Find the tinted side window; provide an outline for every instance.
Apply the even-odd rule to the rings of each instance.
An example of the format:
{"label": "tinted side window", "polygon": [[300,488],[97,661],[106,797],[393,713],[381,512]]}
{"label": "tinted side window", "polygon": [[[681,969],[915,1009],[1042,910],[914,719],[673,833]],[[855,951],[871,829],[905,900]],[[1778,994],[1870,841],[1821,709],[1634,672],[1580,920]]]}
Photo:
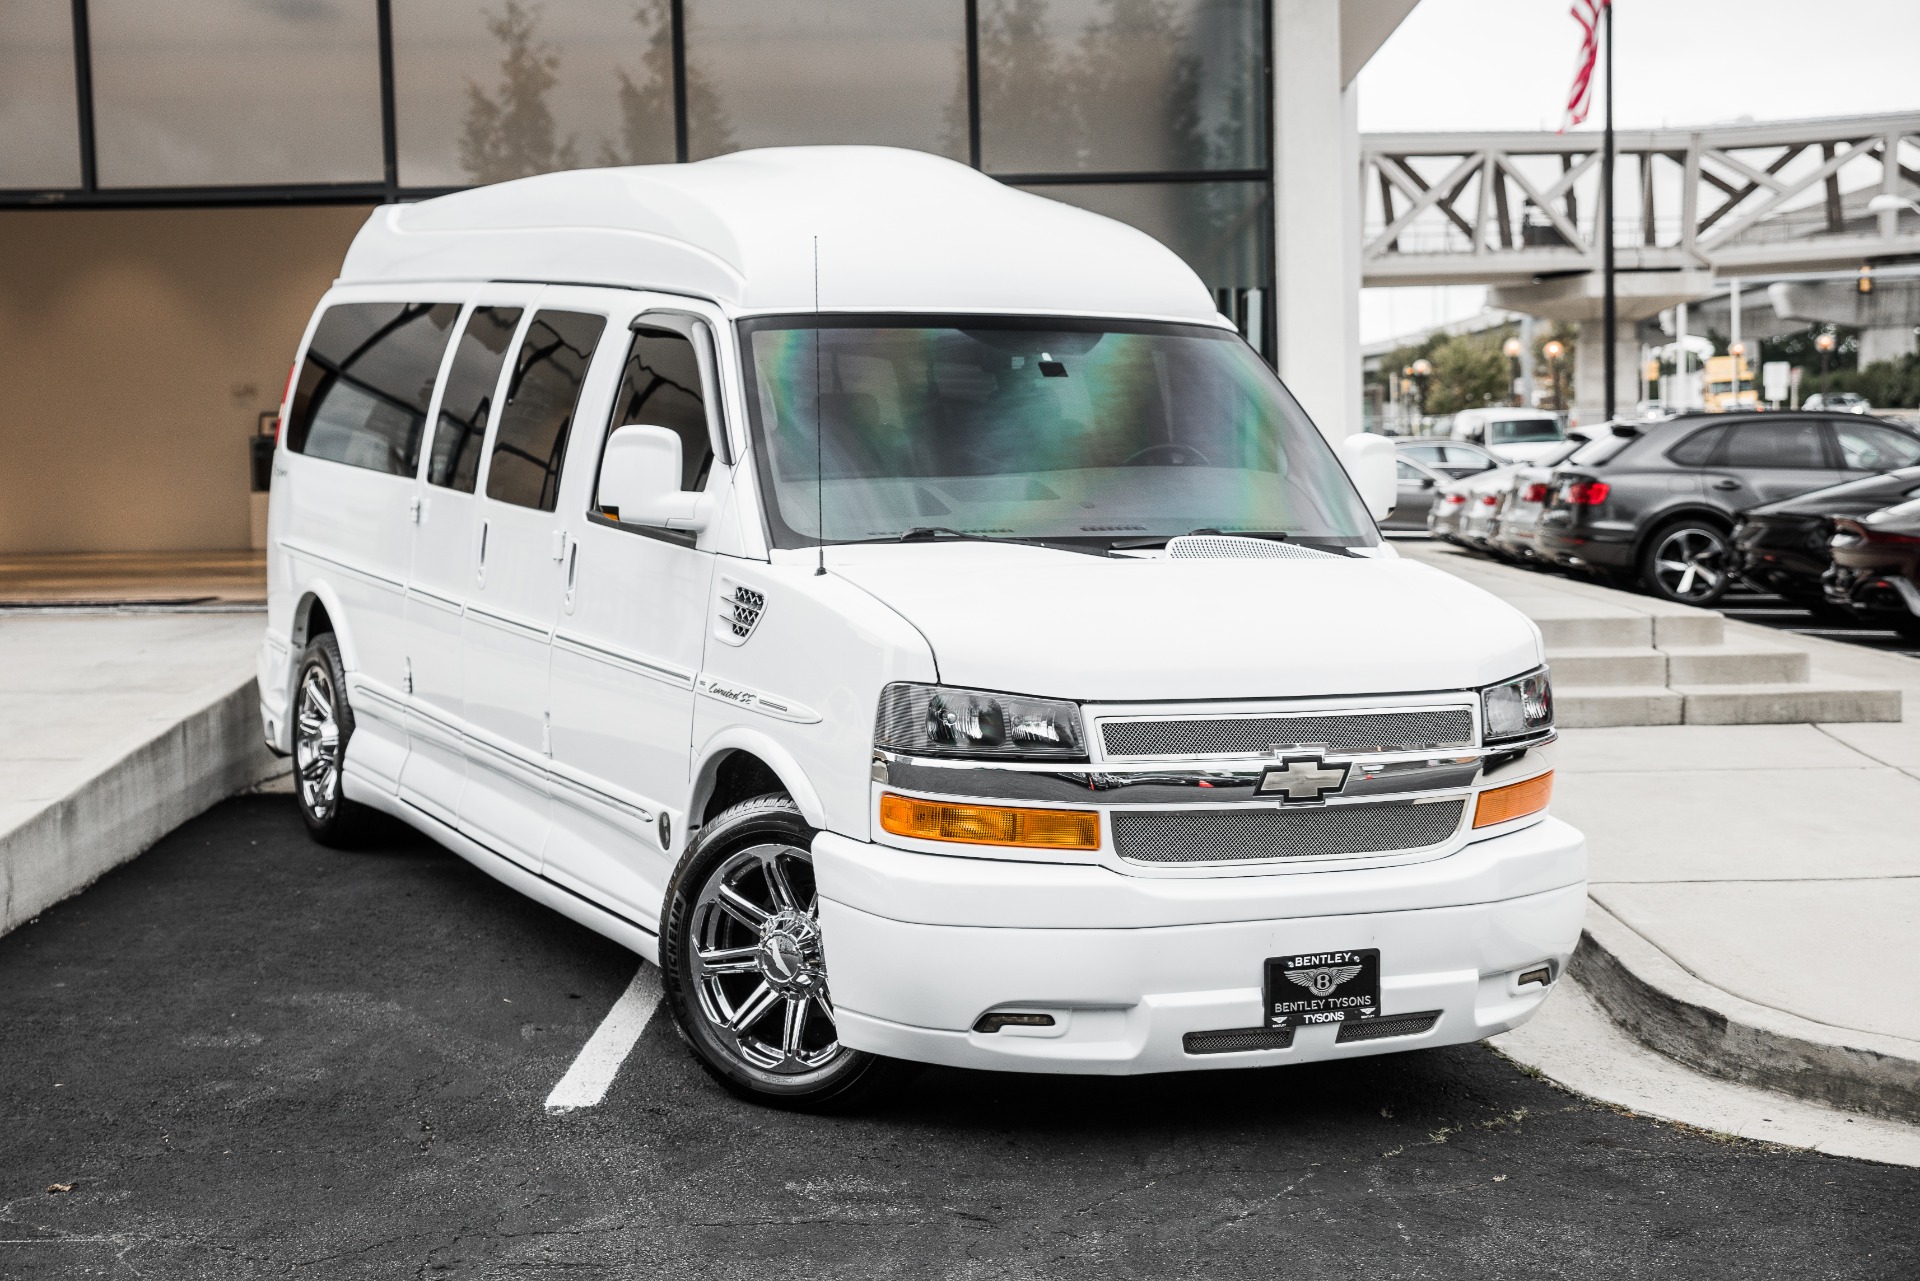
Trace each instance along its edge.
{"label": "tinted side window", "polygon": [[635,334],[624,366],[609,431],[631,423],[667,427],[682,439],[682,490],[693,491],[703,488],[713,455],[699,369],[693,342],[683,335],[668,330],[640,329]]}
{"label": "tinted side window", "polygon": [[428,401],[459,306],[455,304],[343,303],[328,308],[317,327],[299,376],[287,434],[289,451],[397,475],[412,475],[417,469]]}
{"label": "tinted side window", "polygon": [[1668,451],[1667,457],[1676,464],[1693,467],[1705,466],[1713,456],[1716,448],[1730,430],[1725,424],[1709,427],[1694,433]]}
{"label": "tinted side window", "polygon": [[1411,464],[1403,460],[1396,460],[1397,479],[1405,481],[1416,481],[1422,478],[1423,473]]}
{"label": "tinted side window", "polygon": [[475,489],[483,438],[501,367],[523,310],[518,307],[481,307],[474,310],[459,341],[443,395],[430,454],[428,480],[432,484],[470,493]]}
{"label": "tinted side window", "polygon": [[1731,429],[1731,434],[1717,461],[1717,465],[1733,468],[1816,469],[1827,467],[1820,425],[1816,422],[1787,420],[1776,422],[1742,424]]}
{"label": "tinted side window", "polygon": [[1900,431],[1873,423],[1834,423],[1833,428],[1842,456],[1842,465],[1850,470],[1887,471],[1913,466],[1920,462],[1920,442]]}
{"label": "tinted side window", "polygon": [[563,458],[581,387],[595,346],[606,323],[599,315],[542,310],[531,323],[517,355],[490,460],[486,493],[489,498],[546,511],[554,511]]}

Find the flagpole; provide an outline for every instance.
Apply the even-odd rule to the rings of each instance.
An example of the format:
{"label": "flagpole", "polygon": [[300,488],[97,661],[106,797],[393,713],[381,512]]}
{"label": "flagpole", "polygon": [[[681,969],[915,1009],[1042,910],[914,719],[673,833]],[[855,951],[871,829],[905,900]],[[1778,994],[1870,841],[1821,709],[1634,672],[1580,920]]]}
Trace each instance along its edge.
{"label": "flagpole", "polygon": [[1601,240],[1602,245],[1604,362],[1605,391],[1604,400],[1606,418],[1611,421],[1616,415],[1617,312],[1615,278],[1614,207],[1614,172],[1615,150],[1613,106],[1613,4],[1608,0],[1603,9],[1604,22],[1605,58],[1603,87],[1605,94],[1604,148],[1602,163]]}

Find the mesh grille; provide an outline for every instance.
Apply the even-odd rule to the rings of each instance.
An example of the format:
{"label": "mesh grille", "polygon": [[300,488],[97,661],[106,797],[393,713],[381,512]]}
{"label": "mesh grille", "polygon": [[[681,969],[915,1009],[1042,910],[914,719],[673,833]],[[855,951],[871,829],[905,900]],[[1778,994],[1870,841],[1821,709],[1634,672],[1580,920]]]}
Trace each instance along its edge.
{"label": "mesh grille", "polygon": [[1269,716],[1153,721],[1109,721],[1102,724],[1102,737],[1108,757],[1261,754],[1276,747],[1317,746],[1344,752],[1389,752],[1472,746],[1472,713],[1465,705],[1400,713]]}
{"label": "mesh grille", "polygon": [[1440,1016],[1440,1011],[1421,1012],[1342,1022],[1335,1043],[1348,1043],[1414,1035],[1426,1032],[1434,1026]]}
{"label": "mesh grille", "polygon": [[1341,554],[1273,540],[1219,535],[1187,536],[1172,538],[1167,545],[1167,554],[1173,558],[1253,558],[1276,559],[1339,559]]}
{"label": "mesh grille", "polygon": [[1465,805],[1464,799],[1432,803],[1388,802],[1307,808],[1275,809],[1113,811],[1110,816],[1115,849],[1123,858],[1156,863],[1188,863],[1395,852],[1439,844],[1457,829]]}
{"label": "mesh grille", "polygon": [[1290,1026],[1279,1028],[1250,1028],[1186,1033],[1183,1038],[1183,1046],[1186,1053],[1194,1055],[1228,1053],[1287,1048],[1293,1043],[1295,1029]]}

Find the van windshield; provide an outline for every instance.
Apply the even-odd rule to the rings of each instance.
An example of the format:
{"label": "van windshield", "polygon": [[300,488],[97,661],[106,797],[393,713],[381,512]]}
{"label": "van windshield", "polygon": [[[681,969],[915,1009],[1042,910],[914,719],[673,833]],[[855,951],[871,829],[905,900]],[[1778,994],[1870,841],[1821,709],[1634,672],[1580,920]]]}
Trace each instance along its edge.
{"label": "van windshield", "polygon": [[1092,549],[1142,545],[1198,530],[1268,534],[1325,546],[1375,545],[1378,533],[1330,447],[1261,359],[1231,331],[1189,325],[975,317],[803,316],[760,318],[740,325],[756,451],[776,547],[809,546],[826,542],[876,542],[939,533],[1071,543]]}
{"label": "van windshield", "polygon": [[1497,445],[1504,444],[1549,442],[1563,439],[1559,426],[1554,419],[1515,419],[1511,420],[1495,420],[1489,423],[1489,443]]}

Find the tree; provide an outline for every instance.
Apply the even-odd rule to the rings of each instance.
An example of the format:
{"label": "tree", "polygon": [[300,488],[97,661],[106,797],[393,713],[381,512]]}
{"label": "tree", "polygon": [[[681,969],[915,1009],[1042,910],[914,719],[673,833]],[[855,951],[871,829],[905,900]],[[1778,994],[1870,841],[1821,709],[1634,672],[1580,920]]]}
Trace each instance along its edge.
{"label": "tree", "polygon": [[482,13],[488,30],[503,48],[499,85],[492,94],[469,80],[467,117],[459,144],[460,164],[477,183],[489,183],[577,167],[578,162],[572,138],[558,140],[554,118],[545,98],[558,82],[559,55],[538,38],[540,9],[508,0],[500,17]]}
{"label": "tree", "polygon": [[1427,396],[1428,413],[1444,415],[1509,400],[1509,362],[1502,349],[1506,334],[1505,329],[1483,334],[1453,336],[1440,343],[1429,358],[1434,367]]}
{"label": "tree", "polygon": [[[617,98],[621,124],[619,146],[602,142],[599,163],[610,166],[667,163],[676,159],[672,93],[672,38],[669,0],[647,0],[634,9],[633,20],[647,33],[639,77],[631,76],[624,67],[616,68]],[[702,154],[719,155],[736,149],[731,129],[718,95],[695,63],[686,67],[689,142]]]}

